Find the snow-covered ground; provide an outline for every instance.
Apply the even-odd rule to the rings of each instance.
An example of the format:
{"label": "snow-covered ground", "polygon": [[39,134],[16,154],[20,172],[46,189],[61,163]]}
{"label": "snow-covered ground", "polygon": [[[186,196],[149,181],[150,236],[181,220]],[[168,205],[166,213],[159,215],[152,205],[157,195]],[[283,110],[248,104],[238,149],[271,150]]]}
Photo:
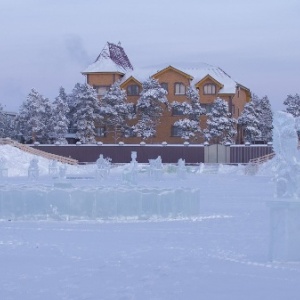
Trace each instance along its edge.
{"label": "snow-covered ground", "polygon": [[[94,178],[96,165],[68,167],[67,172],[72,179],[57,180],[48,176],[49,161],[39,157],[40,179],[34,180],[27,178],[28,166],[32,156],[9,146],[0,146],[0,158],[5,158],[9,177],[0,179],[1,204],[0,239],[0,299],[8,300],[61,299],[71,300],[126,299],[167,299],[242,300],[247,299],[298,300],[300,293],[300,262],[275,262],[269,260],[269,209],[265,202],[273,199],[274,187],[269,165],[263,168],[261,173],[255,176],[245,175],[242,166],[221,166],[216,174],[211,174],[202,167],[190,167],[184,179],[177,175],[174,166],[165,166],[165,172],[157,179],[150,177],[145,166],[140,165],[136,182],[124,182],[123,172],[126,166],[112,167],[109,177],[101,180]],[[147,193],[149,202],[153,198],[169,200],[169,213],[157,214],[153,207],[135,211],[136,218],[130,215],[113,214],[109,217],[100,218],[95,212],[95,206],[90,207],[92,214],[88,213],[67,218],[68,207],[62,215],[55,193],[61,191],[71,199],[76,193],[82,196],[73,199],[73,204],[82,197],[87,201],[92,194],[94,204],[102,190],[106,190],[108,199],[110,193],[114,193],[113,201],[123,201],[126,205],[131,203],[133,195],[143,196]],[[197,194],[199,207],[196,214],[186,210],[186,199],[190,200],[192,190]],[[47,206],[52,208],[52,213],[40,211],[39,201],[43,202],[47,194]],[[12,213],[18,203],[16,199],[23,202],[17,213]],[[34,221],[33,214],[35,209],[38,216]],[[187,214],[177,213],[181,210]]]}

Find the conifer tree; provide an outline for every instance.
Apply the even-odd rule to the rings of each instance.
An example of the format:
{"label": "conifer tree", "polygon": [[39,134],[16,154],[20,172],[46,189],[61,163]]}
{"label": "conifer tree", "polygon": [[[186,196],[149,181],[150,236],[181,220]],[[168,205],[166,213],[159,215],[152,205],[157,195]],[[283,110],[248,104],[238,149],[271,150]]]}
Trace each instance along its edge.
{"label": "conifer tree", "polygon": [[253,101],[251,101],[245,105],[244,109],[241,115],[238,119],[238,124],[242,126],[244,135],[244,141],[247,142],[252,143],[261,136],[259,116],[260,112]]}
{"label": "conifer tree", "polygon": [[236,120],[233,118],[231,116],[228,109],[228,103],[224,100],[218,97],[213,104],[211,113],[206,114],[208,115],[207,124],[207,129],[205,129],[205,136],[206,140],[210,140],[215,143],[225,144],[228,143],[234,143],[235,137],[237,132],[236,129]]}
{"label": "conifer tree", "polygon": [[137,114],[139,119],[137,123],[134,127],[134,131],[136,134],[144,139],[150,138],[156,134],[156,129],[160,121],[164,108],[168,108],[168,101],[166,96],[167,92],[164,88],[162,88],[157,80],[153,78],[149,78],[149,79],[142,83],[143,89],[137,103]]}
{"label": "conifer tree", "polygon": [[293,95],[289,94],[286,99],[285,99],[283,103],[286,107],[286,112],[287,112],[291,114],[295,117],[300,117],[300,98],[299,94],[295,93],[297,94]]}
{"label": "conifer tree", "polygon": [[273,124],[272,126],[273,120],[273,115],[270,102],[267,96],[265,96],[262,98],[257,97],[259,96],[253,95],[252,100],[255,105],[255,109],[258,115],[259,127],[260,132],[261,130],[260,140],[266,143],[272,141],[272,134]]}
{"label": "conifer tree", "polygon": [[53,134],[54,141],[59,143],[62,144],[67,144],[66,136],[68,132],[69,121],[67,117],[68,112],[69,114],[69,109],[67,101],[67,96],[63,87],[60,87],[59,94],[55,99],[53,103],[53,110],[51,122],[52,122]]}
{"label": "conifer tree", "polygon": [[48,120],[52,113],[52,107],[49,99],[45,98],[34,89],[32,89],[27,98],[21,105],[20,110],[18,117],[19,129],[23,137],[26,142],[32,141],[33,142],[37,141],[42,143],[49,142],[50,138],[51,132],[50,122]]}
{"label": "conifer tree", "polygon": [[293,95],[289,94],[283,103],[286,107],[286,112],[290,113],[291,114],[295,117],[296,130],[297,130],[298,137],[300,140],[300,98],[299,94],[295,93],[297,94]]}
{"label": "conifer tree", "polygon": [[16,117],[16,116],[9,115],[9,114],[5,112],[2,105],[0,103],[0,137],[3,138],[8,137],[13,139],[17,139],[18,138],[17,134]]}
{"label": "conifer tree", "polygon": [[121,89],[120,85],[120,81],[116,81],[110,88],[101,98],[100,114],[103,118],[102,119],[102,123],[105,127],[107,132],[112,132],[114,136],[115,144],[120,136],[125,136],[129,129],[128,120],[132,119],[134,115],[133,111],[134,109],[133,104],[127,102],[127,95],[125,90]]}
{"label": "conifer tree", "polygon": [[204,114],[205,110],[201,106],[198,92],[191,86],[187,90],[186,95],[188,101],[182,103],[173,101],[172,105],[173,109],[182,113],[186,118],[177,120],[174,124],[180,132],[183,139],[188,140],[193,138],[197,138],[197,135],[201,134],[200,121],[200,116]]}
{"label": "conifer tree", "polygon": [[79,83],[75,85],[73,92],[75,107],[76,112],[74,113],[74,117],[76,121],[76,134],[80,142],[87,144],[96,142],[95,137],[96,134],[95,129],[95,122],[99,121],[101,117],[99,113],[100,111],[99,101],[97,95],[96,90],[87,84],[79,84]]}

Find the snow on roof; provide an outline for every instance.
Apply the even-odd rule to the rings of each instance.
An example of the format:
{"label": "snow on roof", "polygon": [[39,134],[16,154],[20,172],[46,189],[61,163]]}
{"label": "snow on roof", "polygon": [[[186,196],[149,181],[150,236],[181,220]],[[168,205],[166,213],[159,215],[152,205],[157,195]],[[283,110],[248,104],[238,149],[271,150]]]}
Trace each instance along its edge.
{"label": "snow on roof", "polygon": [[229,94],[235,94],[237,83],[237,82],[232,79],[229,75],[220,68],[216,66],[211,65],[204,63],[199,63],[201,64],[196,64],[193,66],[184,67],[179,67],[173,66],[175,67],[190,75],[194,78],[192,81],[193,84],[197,84],[200,81],[206,76],[209,75],[217,81],[221,83],[224,87],[220,89],[219,93],[222,94],[222,93]]}
{"label": "snow on roof", "polygon": [[134,70],[130,62],[128,57],[125,52],[120,43],[118,45],[111,43],[107,42],[105,46],[97,58],[95,62],[87,67],[82,73],[84,74],[88,73],[109,72],[119,72],[123,74],[129,70]]}
{"label": "snow on roof", "polygon": [[150,67],[133,69],[133,68],[124,50],[120,44],[115,44],[107,42],[107,43],[99,55],[94,63],[90,65],[82,72],[83,74],[109,72],[113,73],[117,72],[124,75],[121,81],[122,83],[132,76],[141,83],[157,73],[170,66],[171,66],[193,77],[191,84],[195,85],[196,84],[208,75],[223,85],[219,92],[221,94],[235,94],[238,83],[232,79],[229,75],[220,68],[206,63],[182,63],[154,66]]}
{"label": "snow on roof", "polygon": [[[221,83],[223,86],[219,92],[220,94],[224,93],[225,94],[234,94],[236,90],[237,82],[232,79],[229,75],[220,68],[215,66],[204,63],[199,63],[197,64],[172,64],[171,66],[193,77],[192,84],[196,84],[205,77],[209,75],[217,81]],[[160,65],[155,67],[141,68],[137,68],[133,70],[128,72],[124,75],[122,79],[122,83],[132,76],[136,79],[141,82],[145,81],[145,80],[166,68],[171,65]]]}
{"label": "snow on roof", "polygon": [[108,58],[100,57],[99,59],[90,65],[83,71],[82,72],[83,74],[90,73],[108,72],[112,72],[125,73],[125,70],[120,66],[115,63],[110,59]]}

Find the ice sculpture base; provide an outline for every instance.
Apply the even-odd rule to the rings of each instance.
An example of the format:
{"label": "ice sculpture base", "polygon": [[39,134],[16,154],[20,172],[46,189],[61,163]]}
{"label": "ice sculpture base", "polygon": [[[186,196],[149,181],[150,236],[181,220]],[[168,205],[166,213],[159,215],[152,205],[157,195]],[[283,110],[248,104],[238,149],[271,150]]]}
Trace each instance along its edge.
{"label": "ice sculpture base", "polygon": [[282,200],[278,200],[276,201],[269,201],[267,204],[270,209],[270,237],[269,254],[270,260],[275,261],[300,261],[300,201]]}

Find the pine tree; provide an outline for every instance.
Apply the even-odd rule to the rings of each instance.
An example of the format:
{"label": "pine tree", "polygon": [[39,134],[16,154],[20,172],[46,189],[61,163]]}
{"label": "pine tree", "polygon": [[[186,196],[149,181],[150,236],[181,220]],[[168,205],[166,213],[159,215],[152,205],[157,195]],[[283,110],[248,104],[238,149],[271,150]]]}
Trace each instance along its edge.
{"label": "pine tree", "polygon": [[252,143],[253,142],[261,136],[259,116],[260,112],[253,101],[251,101],[245,105],[244,109],[241,115],[238,119],[238,124],[242,126],[244,134],[244,141]]}
{"label": "pine tree", "polygon": [[37,141],[42,143],[49,142],[50,137],[51,133],[51,129],[50,125],[48,121],[49,116],[51,116],[51,112],[52,108],[49,99],[45,98],[34,89],[32,89],[27,98],[22,104],[19,111],[18,120],[20,132],[26,142],[33,141]]}
{"label": "pine tree", "polygon": [[290,113],[291,114],[295,117],[300,117],[300,98],[299,94],[291,95],[292,94],[288,95],[286,99],[285,99],[283,103],[286,107],[286,112]]}
{"label": "pine tree", "polygon": [[3,110],[3,107],[0,103],[0,138],[2,138],[6,137],[6,127],[7,125],[6,116]]}
{"label": "pine tree", "polygon": [[200,116],[204,114],[205,110],[201,106],[198,92],[192,87],[188,87],[186,94],[188,102],[179,103],[174,101],[171,106],[178,111],[179,111],[184,115],[186,115],[186,118],[178,120],[174,124],[178,129],[181,133],[181,137],[186,140],[190,139],[195,138],[201,133],[200,122]]}
{"label": "pine tree", "polygon": [[207,128],[205,131],[205,136],[207,140],[211,140],[216,143],[226,144],[227,143],[233,143],[237,132],[236,129],[236,120],[233,118],[231,116],[228,109],[228,103],[224,100],[218,97],[213,104],[211,113],[206,114],[208,115],[207,123]]}
{"label": "pine tree", "polygon": [[273,124],[272,126],[273,120],[273,115],[270,102],[267,96],[262,97],[264,98],[259,98],[255,95],[253,95],[252,98],[253,103],[254,103],[256,108],[255,108],[258,114],[259,126],[259,128],[261,132],[260,139],[264,142],[266,143],[272,141],[272,134]]}
{"label": "pine tree", "polygon": [[15,121],[15,117],[13,117],[4,112],[3,106],[0,103],[0,137],[3,138],[7,137],[15,139],[16,137],[17,139],[17,134]]}
{"label": "pine tree", "polygon": [[156,134],[156,129],[160,121],[163,111],[163,105],[168,108],[168,101],[166,97],[167,91],[163,88],[162,88],[157,80],[153,78],[150,78],[142,84],[143,89],[141,93],[141,97],[138,99],[137,106],[137,114],[139,119],[137,123],[134,128],[134,132],[136,132],[136,134],[144,139],[150,138]]}
{"label": "pine tree", "polygon": [[85,144],[92,143],[96,143],[95,136],[96,135],[95,128],[95,122],[99,121],[101,117],[99,113],[100,112],[99,99],[98,101],[96,90],[90,86],[86,84],[76,84],[73,92],[75,103],[75,107],[76,111],[74,114],[76,121],[76,126],[77,130],[76,134],[80,142]]}
{"label": "pine tree", "polygon": [[68,132],[69,120],[67,119],[67,115],[69,111],[69,109],[67,101],[67,96],[63,87],[61,87],[59,91],[59,94],[55,99],[53,103],[53,110],[51,122],[52,122],[53,134],[54,141],[59,143],[62,144],[67,144],[66,136]]}
{"label": "pine tree", "polygon": [[106,94],[102,96],[101,100],[100,115],[103,117],[102,122],[106,129],[106,132],[113,132],[115,143],[120,136],[125,136],[130,127],[127,123],[128,120],[132,119],[134,115],[133,110],[133,103],[127,103],[127,95],[125,90],[121,89],[119,80],[111,86],[109,90]]}
{"label": "pine tree", "polygon": [[72,133],[76,133],[77,129],[76,130],[76,125],[77,121],[75,117],[76,109],[77,96],[76,95],[78,89],[79,91],[80,87],[80,83],[76,83],[74,88],[70,94],[62,94],[61,97],[65,102],[66,100],[69,110],[69,111],[66,116],[69,122],[69,132]]}

